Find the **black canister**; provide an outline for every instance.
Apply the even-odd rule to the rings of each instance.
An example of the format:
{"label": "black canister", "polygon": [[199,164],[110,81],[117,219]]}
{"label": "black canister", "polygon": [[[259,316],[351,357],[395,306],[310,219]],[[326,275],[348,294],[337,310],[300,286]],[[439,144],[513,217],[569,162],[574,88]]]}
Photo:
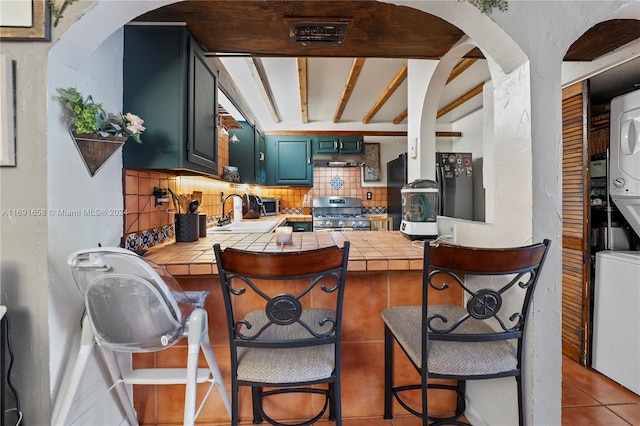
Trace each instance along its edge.
{"label": "black canister", "polygon": [[206,237],[207,235],[207,218],[206,214],[202,213],[198,215],[199,221],[199,237]]}
{"label": "black canister", "polygon": [[198,214],[175,214],[175,232],[176,242],[192,242],[198,240],[199,231]]}

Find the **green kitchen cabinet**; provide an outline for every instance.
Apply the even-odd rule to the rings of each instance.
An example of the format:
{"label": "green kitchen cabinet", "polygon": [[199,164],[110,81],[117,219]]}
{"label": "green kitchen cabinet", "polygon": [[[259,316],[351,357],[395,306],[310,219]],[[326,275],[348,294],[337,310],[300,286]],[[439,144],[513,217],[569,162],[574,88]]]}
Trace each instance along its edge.
{"label": "green kitchen cabinet", "polygon": [[312,140],[312,138],[307,136],[268,136],[266,139],[266,184],[272,186],[313,186]]}
{"label": "green kitchen cabinet", "polygon": [[238,122],[242,127],[242,129],[233,129],[229,130],[230,136],[234,135],[238,138],[238,142],[229,144],[229,153],[230,165],[238,168],[240,175],[241,183],[259,184],[263,186],[266,182],[266,176],[265,153],[266,148],[264,135],[254,126],[244,120]]}
{"label": "green kitchen cabinet", "polygon": [[127,25],[124,29],[123,100],[124,111],[138,115],[143,119],[146,130],[142,135],[142,144],[127,142],[123,149],[123,163],[125,168],[187,171],[210,175],[218,175],[217,110],[218,72],[206,59],[202,48],[184,26]]}
{"label": "green kitchen cabinet", "polygon": [[229,138],[235,135],[238,141],[234,143],[229,141],[229,164],[238,168],[241,183],[255,183],[255,131],[254,126],[245,121],[237,121],[243,129],[229,129]]}
{"label": "green kitchen cabinet", "polygon": [[267,181],[266,176],[266,140],[264,135],[256,128],[254,138],[255,142],[254,153],[254,170],[255,174],[254,181],[255,184],[265,185]]}
{"label": "green kitchen cabinet", "polygon": [[318,136],[314,138],[314,154],[329,154],[333,155],[350,154],[363,154],[364,140],[362,136],[344,136],[340,137],[336,136]]}

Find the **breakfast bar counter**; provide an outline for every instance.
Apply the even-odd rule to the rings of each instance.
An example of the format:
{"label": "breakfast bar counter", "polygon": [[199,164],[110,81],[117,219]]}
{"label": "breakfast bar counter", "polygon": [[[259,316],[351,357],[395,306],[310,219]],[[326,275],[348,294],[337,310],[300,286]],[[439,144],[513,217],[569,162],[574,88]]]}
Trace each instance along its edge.
{"label": "breakfast bar counter", "polygon": [[422,270],[423,242],[415,242],[406,238],[398,231],[385,232],[373,231],[326,231],[322,232],[294,232],[292,243],[283,245],[276,243],[276,233],[211,233],[195,242],[166,243],[152,248],[144,257],[166,267],[169,272],[175,276],[218,275],[213,252],[213,245],[219,243],[223,249],[227,247],[261,252],[310,250],[333,245],[342,246],[345,240],[351,242],[348,271],[399,271]]}
{"label": "breakfast bar counter", "polygon": [[[307,250],[334,245],[342,247],[345,241],[351,242],[347,277],[345,287],[342,338],[342,406],[344,419],[381,419],[383,414],[384,364],[384,324],[379,313],[391,306],[422,304],[423,242],[412,242],[397,231],[386,232],[374,231],[294,232],[291,244],[280,245],[275,242],[275,233],[254,234],[250,233],[211,232],[193,243],[169,243],[150,249],[144,257],[168,268],[185,290],[210,290],[204,307],[208,313],[210,339],[228,390],[230,390],[230,356],[225,311],[212,245],[218,243],[224,248],[230,247],[258,251],[290,251]],[[184,400],[184,388],[180,386],[160,387],[134,386],[134,401],[141,424],[163,424],[180,423],[182,419],[180,407]],[[301,394],[288,401],[265,402],[265,408],[276,418],[292,420],[306,416],[321,403],[320,399]],[[135,354],[133,364],[159,367],[172,366],[184,359],[186,343],[181,343],[158,354]],[[226,425],[230,424],[221,399],[212,393],[198,418],[198,422],[214,425]],[[396,361],[396,384],[416,383],[420,378],[406,358],[397,356]],[[455,408],[455,398],[450,395],[430,395],[429,404],[433,413],[449,413]],[[249,389],[243,388],[240,395],[240,410],[241,424],[251,424],[251,397]],[[400,416],[409,414],[395,402],[394,414]],[[274,291],[282,292],[282,287],[277,279],[273,283]],[[448,300],[439,302],[458,303],[462,300]]]}

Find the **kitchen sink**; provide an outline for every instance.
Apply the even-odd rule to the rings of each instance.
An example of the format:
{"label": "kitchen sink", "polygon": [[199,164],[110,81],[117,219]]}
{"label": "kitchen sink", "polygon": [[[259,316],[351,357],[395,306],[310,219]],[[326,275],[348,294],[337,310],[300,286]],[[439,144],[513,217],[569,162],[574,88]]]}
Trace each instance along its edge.
{"label": "kitchen sink", "polygon": [[207,233],[229,232],[234,233],[266,233],[270,232],[278,225],[279,221],[261,221],[251,222],[244,221],[240,222],[234,222],[227,225],[214,227],[207,230]]}

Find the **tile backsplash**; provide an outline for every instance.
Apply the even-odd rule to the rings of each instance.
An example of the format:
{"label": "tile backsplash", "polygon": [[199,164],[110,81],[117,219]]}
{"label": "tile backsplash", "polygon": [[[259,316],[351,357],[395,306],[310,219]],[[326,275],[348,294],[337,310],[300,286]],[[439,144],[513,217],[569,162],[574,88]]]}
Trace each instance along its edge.
{"label": "tile backsplash", "polygon": [[[206,214],[209,220],[222,214],[222,195],[252,193],[264,198],[276,198],[281,200],[281,209],[301,209],[304,196],[345,196],[362,198],[365,213],[381,213],[386,211],[386,187],[361,187],[361,167],[354,168],[315,168],[314,173],[314,187],[267,187],[243,184],[236,184],[210,178],[197,176],[177,176],[163,172],[123,169],[124,189],[124,202],[126,210],[123,233],[126,247],[133,250],[150,247],[160,243],[172,240],[174,236],[174,215],[176,208],[169,193],[166,197],[169,201],[156,206],[154,194],[154,187],[173,190],[177,194],[190,194],[194,191],[200,191],[204,194],[198,212]],[[331,185],[331,180],[338,180],[343,182],[339,189]],[[225,211],[229,211],[232,201],[228,199]],[[367,192],[371,192],[371,200],[367,200]]]}

